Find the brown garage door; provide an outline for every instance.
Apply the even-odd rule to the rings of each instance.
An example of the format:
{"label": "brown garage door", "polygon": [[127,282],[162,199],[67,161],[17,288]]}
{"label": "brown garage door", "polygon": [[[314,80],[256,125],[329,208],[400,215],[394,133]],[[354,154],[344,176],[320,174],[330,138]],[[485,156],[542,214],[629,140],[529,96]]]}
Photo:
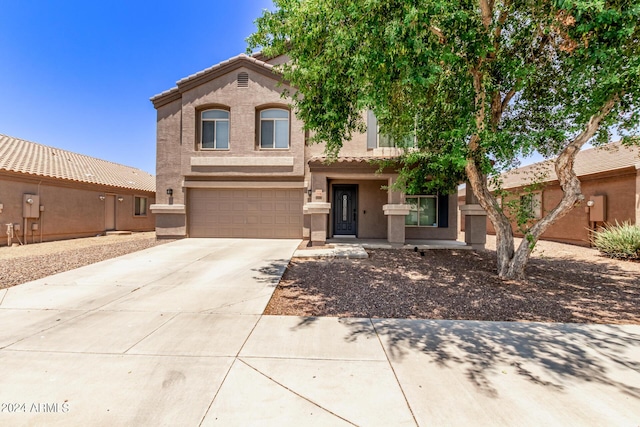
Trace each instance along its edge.
{"label": "brown garage door", "polygon": [[303,189],[190,189],[189,194],[188,218],[190,237],[222,237],[245,238],[302,238],[303,200]]}

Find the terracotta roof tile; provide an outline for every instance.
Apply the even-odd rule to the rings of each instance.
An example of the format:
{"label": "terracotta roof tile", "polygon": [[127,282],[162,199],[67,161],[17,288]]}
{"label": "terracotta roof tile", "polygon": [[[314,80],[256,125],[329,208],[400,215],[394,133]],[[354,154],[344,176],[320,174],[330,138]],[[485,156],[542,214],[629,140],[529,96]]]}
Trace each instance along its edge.
{"label": "terracotta roof tile", "polygon": [[274,66],[257,58],[262,58],[262,56],[249,56],[243,53],[242,53],[198,72],[181,79],[177,82],[177,86],[165,91],[150,98],[151,102],[155,102],[162,98],[179,92],[179,87],[183,86],[188,83],[236,62],[243,61],[248,61],[264,68],[269,71],[273,71]]}
{"label": "terracotta roof tile", "polygon": [[143,191],[155,192],[155,177],[147,172],[131,167],[118,164],[76,153],[23,140],[0,134],[0,170],[61,179]]}
{"label": "terracotta roof tile", "polygon": [[[343,157],[341,156],[332,160],[333,163],[358,163],[374,161],[397,160],[397,157],[383,156],[378,157],[372,156],[350,157]],[[329,157],[323,156],[314,156],[309,159],[307,163],[323,163],[330,159]]]}
{"label": "terracotta roof tile", "polygon": [[[622,146],[620,142],[614,142],[601,147],[584,150],[577,154],[575,164],[575,171],[578,177],[604,172],[633,167],[640,168],[640,147],[635,146],[631,147]],[[512,170],[502,175],[503,184],[503,188],[513,188],[530,184],[534,177],[541,174],[545,176],[542,182],[549,182],[557,180],[553,160],[551,159]]]}

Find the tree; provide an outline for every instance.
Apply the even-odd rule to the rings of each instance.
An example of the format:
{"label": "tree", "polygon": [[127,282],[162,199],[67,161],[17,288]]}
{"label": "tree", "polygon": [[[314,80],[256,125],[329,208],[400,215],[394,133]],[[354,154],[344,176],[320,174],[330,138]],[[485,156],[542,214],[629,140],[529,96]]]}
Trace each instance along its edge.
{"label": "tree", "polygon": [[[251,50],[260,46],[268,57],[287,53],[291,60],[279,70],[298,91],[292,95],[296,113],[315,134],[315,140],[325,142],[327,153],[334,156],[354,132],[363,131],[362,110],[374,110],[382,131],[400,139],[415,132],[419,149],[402,157],[401,182],[408,188],[450,189],[463,172],[496,231],[498,276],[505,279],[522,279],[532,249],[543,232],[584,198],[573,167],[575,156],[585,143],[605,144],[613,133],[623,136],[625,143],[638,143],[640,106],[640,2],[633,0],[473,0],[274,0],[275,11],[266,11],[257,20],[257,31],[248,39]],[[518,157],[536,151],[556,158],[555,168],[564,196],[558,205],[524,231],[526,237],[516,250],[511,224],[490,190],[487,178],[516,164]]]}

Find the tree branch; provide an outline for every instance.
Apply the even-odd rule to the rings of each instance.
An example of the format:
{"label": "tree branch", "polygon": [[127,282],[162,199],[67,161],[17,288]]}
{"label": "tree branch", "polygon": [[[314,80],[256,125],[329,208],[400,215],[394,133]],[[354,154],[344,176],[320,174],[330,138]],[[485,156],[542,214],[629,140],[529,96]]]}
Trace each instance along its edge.
{"label": "tree branch", "polygon": [[563,197],[558,205],[539,221],[530,229],[529,233],[536,241],[550,225],[568,213],[575,204],[583,199],[580,182],[575,173],[574,168],[575,159],[578,153],[584,144],[595,135],[602,121],[611,111],[619,101],[622,94],[615,93],[598,112],[591,117],[584,130],[565,147],[555,161],[555,170],[561,187],[563,192]]}
{"label": "tree branch", "polygon": [[447,39],[441,29],[435,26],[430,26],[429,28],[432,33],[438,37],[439,41],[441,44],[445,44],[447,41]]}
{"label": "tree branch", "polygon": [[489,30],[491,25],[492,19],[493,5],[493,1],[487,0],[480,0],[479,3],[481,11],[482,17],[482,21],[483,25],[487,31]]}

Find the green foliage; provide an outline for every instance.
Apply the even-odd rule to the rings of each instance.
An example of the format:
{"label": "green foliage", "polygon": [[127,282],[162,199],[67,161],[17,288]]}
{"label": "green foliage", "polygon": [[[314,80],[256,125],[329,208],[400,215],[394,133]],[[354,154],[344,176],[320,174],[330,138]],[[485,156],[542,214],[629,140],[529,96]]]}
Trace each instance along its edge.
{"label": "green foliage", "polygon": [[604,255],[612,258],[631,259],[640,259],[640,226],[631,224],[626,221],[619,225],[616,221],[616,226],[609,226],[602,231],[594,232],[592,238],[592,244]]}
{"label": "green foliage", "polygon": [[[401,183],[413,192],[431,178],[435,187],[447,188],[464,173],[466,163],[473,160],[485,174],[495,174],[514,165],[518,156],[538,151],[547,156],[558,154],[611,98],[619,99],[612,111],[604,118],[594,142],[607,142],[614,131],[634,144],[640,122],[640,4],[638,0],[556,0],[550,1],[526,0],[485,2],[493,8],[489,23],[483,21],[479,1],[431,0],[274,0],[275,12],[266,11],[257,20],[257,32],[248,39],[251,49],[260,47],[267,56],[288,55],[291,61],[279,67],[284,76],[298,91],[293,94],[296,114],[315,135],[314,140],[326,144],[327,155],[336,155],[345,140],[366,127],[361,113],[369,108],[375,112],[382,132],[400,140],[415,133],[419,152],[409,152],[401,162]],[[478,146],[470,145],[475,136]]]}

